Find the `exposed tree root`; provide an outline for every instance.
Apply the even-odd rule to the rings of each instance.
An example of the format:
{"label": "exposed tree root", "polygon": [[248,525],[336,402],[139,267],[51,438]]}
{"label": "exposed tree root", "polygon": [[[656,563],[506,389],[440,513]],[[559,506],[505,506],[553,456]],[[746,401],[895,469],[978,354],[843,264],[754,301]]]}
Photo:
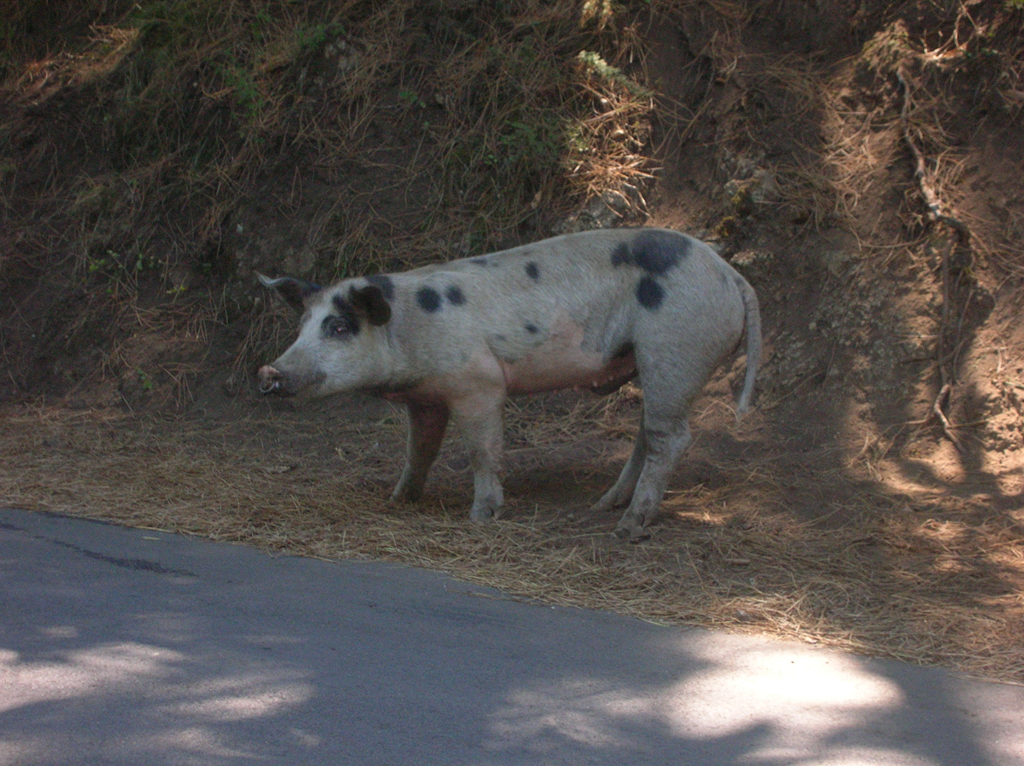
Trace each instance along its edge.
{"label": "exposed tree root", "polygon": [[908,123],[908,114],[910,103],[910,95],[909,86],[901,68],[897,68],[896,75],[903,93],[903,102],[901,112],[901,123],[904,140],[910,150],[914,163],[914,176],[927,208],[929,221],[933,223],[945,223],[956,233],[958,246],[969,247],[971,233],[967,225],[955,217],[943,212],[941,202],[929,181],[923,155],[911,136]]}
{"label": "exposed tree root", "polygon": [[959,451],[963,451],[959,441],[952,431],[950,422],[942,411],[942,405],[945,399],[947,399],[952,390],[952,384],[948,382],[941,387],[938,395],[933,403],[931,411],[934,416],[941,424],[945,434],[957,449]]}
{"label": "exposed tree root", "polygon": [[971,263],[971,233],[969,227],[959,219],[945,212],[940,200],[929,179],[923,154],[914,141],[910,130],[908,116],[911,100],[910,89],[901,64],[895,73],[902,92],[901,125],[903,139],[909,149],[914,165],[914,177],[927,209],[927,219],[931,225],[941,223],[949,227],[955,235],[955,244],[942,249],[941,273],[943,298],[936,355],[941,377],[941,388],[931,407],[931,413],[940,424],[944,433],[958,450],[963,451],[960,441],[953,434],[951,423],[943,410],[943,405],[950,403],[955,383],[955,358],[959,345],[960,323],[953,327],[950,322],[952,295],[950,280],[950,251],[954,248],[968,255],[967,262]]}

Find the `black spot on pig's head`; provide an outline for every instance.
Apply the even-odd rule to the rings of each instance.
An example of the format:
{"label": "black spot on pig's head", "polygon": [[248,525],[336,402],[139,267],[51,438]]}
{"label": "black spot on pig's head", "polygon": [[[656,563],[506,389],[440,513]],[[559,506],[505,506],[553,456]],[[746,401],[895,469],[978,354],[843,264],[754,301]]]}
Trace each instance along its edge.
{"label": "black spot on pig's head", "polygon": [[365,278],[368,283],[379,288],[385,300],[390,301],[394,300],[395,289],[393,279],[387,275],[372,275]]}
{"label": "black spot on pig's head", "polygon": [[355,312],[361,317],[369,321],[371,325],[378,326],[386,324],[391,319],[391,307],[386,298],[385,290],[376,284],[369,284],[363,287],[352,287],[349,291],[348,300]]}
{"label": "black spot on pig's head", "polygon": [[357,312],[354,308],[343,296],[336,294],[331,299],[333,312],[324,318],[320,327],[325,337],[336,340],[344,340],[358,335],[361,328],[361,323]]}

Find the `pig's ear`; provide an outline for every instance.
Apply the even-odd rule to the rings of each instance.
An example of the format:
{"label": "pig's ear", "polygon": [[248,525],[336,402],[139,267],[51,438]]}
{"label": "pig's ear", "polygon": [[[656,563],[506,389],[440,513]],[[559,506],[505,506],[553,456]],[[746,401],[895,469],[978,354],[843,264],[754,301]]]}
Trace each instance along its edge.
{"label": "pig's ear", "polygon": [[381,288],[373,283],[362,287],[352,287],[349,292],[349,301],[357,313],[366,318],[373,326],[380,326],[386,324],[391,319],[391,308]]}
{"label": "pig's ear", "polygon": [[257,274],[259,280],[266,288],[274,290],[287,304],[300,313],[304,312],[306,298],[322,290],[320,286],[301,279],[286,277],[271,279],[261,274]]}

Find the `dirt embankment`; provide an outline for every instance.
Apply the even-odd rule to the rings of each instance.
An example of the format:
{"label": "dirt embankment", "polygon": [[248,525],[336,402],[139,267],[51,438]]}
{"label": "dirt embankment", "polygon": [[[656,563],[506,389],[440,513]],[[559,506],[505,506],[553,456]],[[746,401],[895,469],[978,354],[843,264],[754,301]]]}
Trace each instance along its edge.
{"label": "dirt embankment", "polygon": [[[318,2],[106,2],[22,2],[5,27],[0,108],[0,391],[4,421],[0,501],[99,516],[328,556],[363,555],[411,560],[563,603],[591,603],[653,617],[762,630],[1020,679],[1024,610],[1024,237],[1024,7],[1019,3],[652,3]],[[366,401],[299,412],[269,408],[252,395],[251,373],[286,342],[290,318],[254,289],[255,270],[324,280],[474,254],[585,227],[637,224],[672,226],[709,240],[753,282],[762,300],[767,348],[757,412],[736,427],[726,407],[734,374],[717,379],[695,413],[699,442],[680,468],[653,543],[626,550],[603,539],[614,520],[575,518],[614,476],[627,448],[638,406],[634,390],[594,402],[567,394],[516,404],[509,410],[508,522],[486,532],[462,526],[470,488],[458,445],[446,447],[422,508],[387,508],[380,503],[399,468],[401,420],[384,405]]]}

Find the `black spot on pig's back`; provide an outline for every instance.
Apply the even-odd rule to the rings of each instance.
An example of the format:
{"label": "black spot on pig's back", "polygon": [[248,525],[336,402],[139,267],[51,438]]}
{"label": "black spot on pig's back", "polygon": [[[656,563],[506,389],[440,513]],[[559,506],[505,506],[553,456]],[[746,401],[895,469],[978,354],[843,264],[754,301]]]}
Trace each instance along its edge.
{"label": "black spot on pig's back", "polygon": [[460,287],[456,285],[450,285],[446,290],[445,295],[450,304],[460,306],[466,302],[465,296]]}
{"label": "black spot on pig's back", "polygon": [[427,286],[422,286],[416,292],[416,300],[421,309],[428,313],[435,313],[441,309],[441,295],[434,288]]}
{"label": "black spot on pig's back", "polygon": [[613,250],[611,256],[611,263],[613,267],[619,267],[623,265],[628,265],[632,263],[632,257],[628,243],[622,242],[617,245]]}
{"label": "black spot on pig's back", "polygon": [[632,253],[635,265],[650,274],[662,276],[678,265],[689,255],[690,247],[690,240],[686,237],[674,235],[664,231],[650,231],[638,235],[633,242]]}
{"label": "black spot on pig's back", "polygon": [[650,275],[646,275],[638,281],[636,289],[636,295],[638,303],[644,308],[653,311],[658,310],[662,304],[665,295],[665,291],[663,287],[655,278]]}
{"label": "black spot on pig's back", "polygon": [[615,246],[611,254],[611,265],[616,268],[626,265],[631,265],[643,270],[650,275],[663,276],[683,261],[690,253],[692,245],[689,238],[666,231],[652,230],[639,233],[629,242],[622,242]]}

